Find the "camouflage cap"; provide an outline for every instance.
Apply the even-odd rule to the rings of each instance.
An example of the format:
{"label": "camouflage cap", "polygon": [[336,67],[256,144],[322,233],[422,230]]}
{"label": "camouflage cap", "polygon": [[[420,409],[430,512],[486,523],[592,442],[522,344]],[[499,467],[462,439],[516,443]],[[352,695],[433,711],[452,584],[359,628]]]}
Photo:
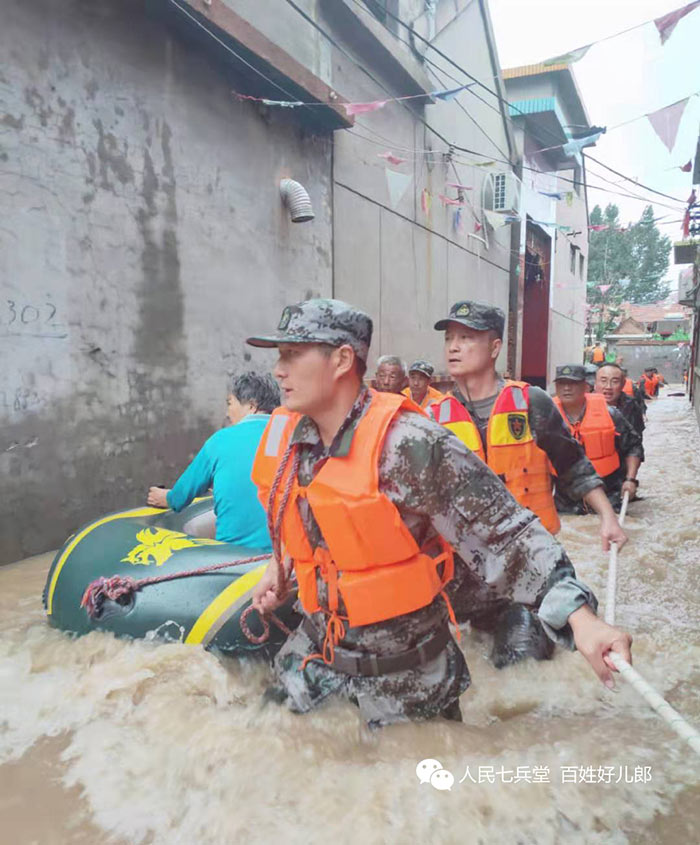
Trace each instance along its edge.
{"label": "camouflage cap", "polygon": [[409,366],[408,371],[409,373],[414,372],[419,372],[431,378],[434,373],[434,366],[425,360],[420,359],[415,361]]}
{"label": "camouflage cap", "polygon": [[271,348],[283,343],[323,343],[338,347],[346,344],[351,346],[360,360],[366,361],[371,343],[373,325],[370,317],[362,311],[340,300],[318,298],[307,300],[284,308],[275,335],[249,337],[246,342],[250,345],[257,347]]}
{"label": "camouflage cap", "polygon": [[505,313],[498,307],[472,301],[461,301],[454,304],[450,309],[448,317],[435,323],[434,328],[438,330],[445,330],[450,322],[456,322],[471,328],[482,331],[492,330],[496,332],[499,338],[503,338],[505,323]]}
{"label": "camouflage cap", "polygon": [[584,365],[572,364],[568,364],[557,367],[556,370],[555,381],[564,380],[579,382],[585,381],[587,373]]}

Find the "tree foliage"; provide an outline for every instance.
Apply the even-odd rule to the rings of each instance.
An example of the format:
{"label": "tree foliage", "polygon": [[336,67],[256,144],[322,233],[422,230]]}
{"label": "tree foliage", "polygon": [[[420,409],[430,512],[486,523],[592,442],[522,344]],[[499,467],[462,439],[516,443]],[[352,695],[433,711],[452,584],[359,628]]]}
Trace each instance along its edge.
{"label": "tree foliage", "polygon": [[[606,226],[600,231],[590,230],[588,270],[588,302],[594,304],[604,302],[612,305],[625,301],[642,304],[655,302],[664,299],[668,294],[668,285],[663,279],[669,268],[670,239],[661,234],[654,221],[653,206],[647,206],[637,222],[624,228],[619,220],[619,209],[615,204],[609,204],[604,211],[596,204],[590,216],[590,226]],[[612,285],[603,296],[596,285]]]}

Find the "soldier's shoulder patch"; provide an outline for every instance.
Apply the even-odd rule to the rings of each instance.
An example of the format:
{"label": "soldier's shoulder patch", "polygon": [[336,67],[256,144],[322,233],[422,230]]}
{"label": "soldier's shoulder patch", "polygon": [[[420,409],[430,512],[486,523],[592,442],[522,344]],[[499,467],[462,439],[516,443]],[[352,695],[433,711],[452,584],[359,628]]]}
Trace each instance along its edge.
{"label": "soldier's shoulder patch", "polygon": [[523,439],[527,431],[527,418],[525,414],[509,413],[507,418],[508,428],[510,433],[515,440],[519,441]]}

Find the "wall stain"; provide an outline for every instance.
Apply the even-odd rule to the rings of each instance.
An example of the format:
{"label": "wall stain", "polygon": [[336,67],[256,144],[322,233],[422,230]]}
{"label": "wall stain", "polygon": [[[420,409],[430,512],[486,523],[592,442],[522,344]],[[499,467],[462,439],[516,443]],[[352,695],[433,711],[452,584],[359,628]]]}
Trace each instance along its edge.
{"label": "wall stain", "polygon": [[52,110],[50,106],[46,106],[43,96],[39,92],[35,86],[25,88],[25,102],[32,108],[39,118],[42,127],[46,127],[52,114]]}
{"label": "wall stain", "polygon": [[172,133],[167,123],[163,123],[161,130],[161,150],[163,159],[160,175],[156,170],[149,147],[144,148],[141,193],[143,204],[135,216],[142,242],[141,254],[142,281],[138,290],[139,302],[139,324],[136,329],[134,354],[137,360],[148,365],[167,365],[170,372],[183,366],[186,356],[183,343],[184,309],[177,229],[178,220],[175,171],[171,146]]}
{"label": "wall stain", "polygon": [[97,155],[101,180],[100,187],[107,190],[114,190],[109,180],[110,171],[122,185],[134,181],[134,172],[127,159],[128,149],[128,143],[124,141],[124,149],[120,150],[116,137],[111,133],[105,131],[101,119],[96,119],[92,122],[98,133]]}
{"label": "wall stain", "polygon": [[24,126],[25,115],[22,115],[18,118],[8,113],[6,113],[0,121],[0,123],[11,128],[21,130]]}

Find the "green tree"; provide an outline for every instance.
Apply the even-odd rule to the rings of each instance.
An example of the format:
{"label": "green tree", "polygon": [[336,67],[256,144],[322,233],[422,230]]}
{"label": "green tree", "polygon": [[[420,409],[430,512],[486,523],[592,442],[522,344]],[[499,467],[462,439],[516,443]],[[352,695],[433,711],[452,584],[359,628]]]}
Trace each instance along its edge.
{"label": "green tree", "polygon": [[[589,283],[587,301],[592,304],[614,305],[626,301],[643,304],[658,301],[667,295],[668,287],[662,280],[668,269],[669,263],[670,239],[661,235],[654,222],[653,207],[647,206],[638,222],[628,227],[623,227],[619,218],[619,208],[610,203],[603,212],[596,204],[590,216],[590,226],[606,226],[602,231],[590,230],[589,243],[588,279]],[[611,285],[604,295],[600,291],[598,285]]]}
{"label": "green tree", "polygon": [[654,222],[653,206],[647,206],[638,222],[630,228],[632,266],[629,273],[630,283],[625,293],[628,300],[637,303],[651,303],[665,298],[668,294],[668,285],[663,279],[669,268],[670,238],[662,236]]}
{"label": "green tree", "polygon": [[[627,243],[628,233],[622,230],[618,206],[609,203],[604,212],[596,205],[590,216],[590,226],[606,226],[602,231],[591,230],[589,241],[588,279],[591,284],[589,302],[596,303],[602,301],[602,296],[596,285],[605,284],[615,285],[620,279],[628,278],[631,266],[629,249]],[[615,291],[611,290],[605,294],[606,301],[619,301]]]}

